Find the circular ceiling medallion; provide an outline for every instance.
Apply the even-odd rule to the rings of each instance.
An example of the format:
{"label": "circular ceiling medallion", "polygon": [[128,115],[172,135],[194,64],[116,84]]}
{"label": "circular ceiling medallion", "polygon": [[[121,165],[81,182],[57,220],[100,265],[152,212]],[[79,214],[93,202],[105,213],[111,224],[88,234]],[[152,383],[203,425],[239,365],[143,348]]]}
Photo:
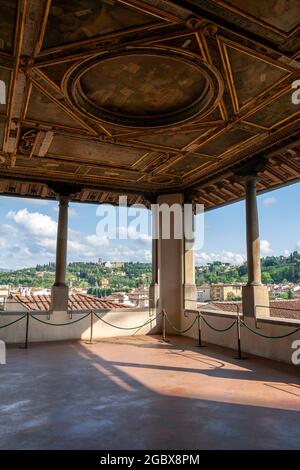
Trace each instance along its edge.
{"label": "circular ceiling medallion", "polygon": [[222,81],[213,67],[206,63],[196,56],[164,48],[134,48],[119,50],[113,53],[105,53],[95,56],[76,65],[70,70],[64,79],[64,88],[68,99],[80,112],[95,119],[126,127],[159,127],[177,124],[199,115],[204,115],[215,107],[223,90]]}
{"label": "circular ceiling medallion", "polygon": [[147,180],[148,182],[161,184],[169,184],[177,182],[180,178],[177,178],[173,176],[165,175],[154,175],[147,178]]}

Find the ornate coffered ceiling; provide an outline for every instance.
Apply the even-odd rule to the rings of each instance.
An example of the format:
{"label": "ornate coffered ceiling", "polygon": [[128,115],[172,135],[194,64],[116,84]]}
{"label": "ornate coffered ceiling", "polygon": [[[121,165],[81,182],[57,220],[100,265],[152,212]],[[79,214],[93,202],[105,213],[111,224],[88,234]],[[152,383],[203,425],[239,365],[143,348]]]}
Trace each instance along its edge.
{"label": "ornate coffered ceiling", "polygon": [[300,106],[292,103],[292,83],[300,78],[300,0],[223,1],[219,0],[162,1],[150,0],[0,0],[0,192],[8,194],[29,195],[39,197],[54,197],[53,182],[76,185],[75,200],[95,202],[115,202],[118,194],[128,193],[131,203],[140,202],[162,192],[185,191],[187,195],[211,208],[242,198],[245,190],[236,176],[239,169],[250,161],[265,163],[261,166],[259,190],[263,191],[300,179]]}

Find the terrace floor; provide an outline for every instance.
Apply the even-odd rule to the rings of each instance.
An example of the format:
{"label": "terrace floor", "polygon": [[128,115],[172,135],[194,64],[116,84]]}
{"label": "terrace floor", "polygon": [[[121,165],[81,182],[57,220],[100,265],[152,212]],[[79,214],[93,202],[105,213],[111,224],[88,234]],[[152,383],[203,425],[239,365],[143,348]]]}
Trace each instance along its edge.
{"label": "terrace floor", "polygon": [[7,365],[0,367],[0,449],[295,449],[300,448],[300,374],[297,368],[257,358],[240,361],[234,359],[235,353],[230,350],[213,346],[200,349],[195,346],[195,341],[180,337],[172,337],[170,343],[162,343],[159,337],[151,336],[107,338],[91,345],[76,341],[32,344],[27,351],[13,346],[9,347],[7,353]]}

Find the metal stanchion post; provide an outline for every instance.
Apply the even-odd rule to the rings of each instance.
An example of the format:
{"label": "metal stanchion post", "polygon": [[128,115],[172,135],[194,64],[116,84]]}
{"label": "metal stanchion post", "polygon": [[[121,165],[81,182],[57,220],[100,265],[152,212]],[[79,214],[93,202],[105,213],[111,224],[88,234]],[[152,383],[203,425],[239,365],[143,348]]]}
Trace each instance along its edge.
{"label": "metal stanchion post", "polygon": [[26,322],[26,330],[25,345],[25,349],[28,349],[28,345],[29,329],[29,312],[27,313]]}
{"label": "metal stanchion post", "polygon": [[162,311],[163,321],[163,326],[162,333],[163,341],[166,341],[166,325],[165,310]]}
{"label": "metal stanchion post", "polygon": [[94,317],[94,313],[92,310],[90,313],[91,318],[90,329],[90,340],[86,343],[89,344],[95,344],[95,342],[93,340],[93,329]]}
{"label": "metal stanchion post", "polygon": [[237,343],[238,355],[236,358],[236,359],[241,360],[247,359],[247,358],[242,356],[241,341],[241,336],[240,319],[240,315],[238,310],[237,315],[237,321],[236,319],[237,327]]}
{"label": "metal stanchion post", "polygon": [[198,312],[198,316],[197,320],[198,326],[198,339],[199,343],[198,346],[200,347],[204,347],[206,346],[202,344],[202,317],[200,312]]}
{"label": "metal stanchion post", "polygon": [[162,311],[163,322],[162,329],[162,341],[167,343],[170,342],[166,337],[166,313],[164,309]]}
{"label": "metal stanchion post", "polygon": [[241,359],[242,357],[241,352],[241,348],[240,331],[240,326],[239,315],[238,313],[237,322],[237,341],[238,351],[238,355],[237,359]]}
{"label": "metal stanchion post", "polygon": [[20,347],[23,349],[28,349],[28,345],[29,329],[29,320],[30,312],[27,312],[26,317],[26,321],[25,338],[25,342],[23,346]]}

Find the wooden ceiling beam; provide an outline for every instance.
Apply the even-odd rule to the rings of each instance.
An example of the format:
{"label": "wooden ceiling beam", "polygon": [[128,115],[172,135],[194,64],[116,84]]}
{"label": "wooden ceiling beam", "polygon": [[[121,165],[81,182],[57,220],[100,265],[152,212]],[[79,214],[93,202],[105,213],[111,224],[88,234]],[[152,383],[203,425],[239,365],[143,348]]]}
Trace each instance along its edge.
{"label": "wooden ceiling beam", "polygon": [[275,41],[269,40],[267,36],[263,33],[260,35],[242,26],[240,22],[236,22],[226,19],[225,15],[223,16],[218,15],[212,8],[210,10],[203,8],[197,3],[192,0],[173,0],[174,4],[188,8],[195,17],[198,17],[207,21],[217,26],[222,30],[235,35],[249,42],[250,41],[267,51],[289,60],[293,59],[294,53],[287,50],[283,50],[282,45],[282,37],[277,35],[279,42],[278,46]]}
{"label": "wooden ceiling beam", "polygon": [[17,150],[17,146],[20,135],[20,124],[26,103],[26,98],[28,91],[28,79],[25,73],[24,67],[33,56],[37,38],[37,33],[43,20],[43,6],[46,0],[20,0],[17,21],[17,26],[15,32],[15,66],[10,89],[8,104],[8,120],[4,140],[3,150],[14,155]]}

